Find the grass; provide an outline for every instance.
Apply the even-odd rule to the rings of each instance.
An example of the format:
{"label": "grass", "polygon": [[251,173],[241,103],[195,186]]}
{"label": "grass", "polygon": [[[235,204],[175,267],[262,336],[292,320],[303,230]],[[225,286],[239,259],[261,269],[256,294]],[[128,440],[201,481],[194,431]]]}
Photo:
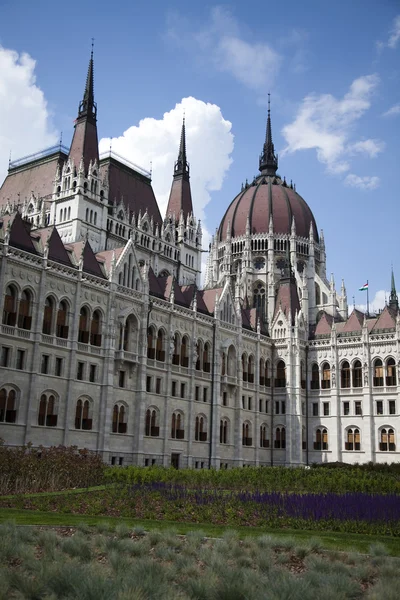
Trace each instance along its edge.
{"label": "grass", "polygon": [[278,530],[253,527],[239,527],[219,526],[207,524],[180,523],[169,521],[142,520],[118,517],[84,516],[85,524],[82,523],[83,515],[11,509],[0,509],[0,524],[11,520],[18,525],[35,525],[86,528],[96,526],[97,532],[106,532],[118,526],[118,536],[123,537],[127,535],[127,528],[134,528],[136,535],[142,535],[146,531],[156,530],[161,531],[171,530],[179,534],[195,533],[200,531],[203,536],[218,538],[231,535],[238,538],[266,536],[265,534],[273,535],[275,539],[279,538],[286,547],[298,545],[310,544],[315,552],[322,548],[333,550],[353,551],[364,553],[369,552],[371,545],[378,545],[374,553],[379,554],[379,547],[383,545],[390,556],[400,556],[400,538],[373,535],[353,534],[338,532],[318,532],[318,537],[315,537],[315,532],[300,530]]}

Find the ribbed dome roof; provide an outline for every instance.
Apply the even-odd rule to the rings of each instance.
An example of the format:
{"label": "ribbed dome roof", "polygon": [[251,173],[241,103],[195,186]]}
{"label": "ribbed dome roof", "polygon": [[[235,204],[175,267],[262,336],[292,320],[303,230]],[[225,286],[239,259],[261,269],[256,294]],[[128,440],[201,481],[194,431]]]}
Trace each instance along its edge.
{"label": "ribbed dome roof", "polygon": [[245,235],[247,219],[249,215],[250,234],[268,233],[270,218],[272,214],[274,233],[290,234],[293,216],[295,220],[296,235],[308,239],[311,223],[313,227],[314,239],[319,242],[317,226],[311,210],[303,198],[290,186],[278,176],[262,174],[236,196],[228,208],[221,222],[219,230],[219,241],[225,241],[229,223],[232,238]]}

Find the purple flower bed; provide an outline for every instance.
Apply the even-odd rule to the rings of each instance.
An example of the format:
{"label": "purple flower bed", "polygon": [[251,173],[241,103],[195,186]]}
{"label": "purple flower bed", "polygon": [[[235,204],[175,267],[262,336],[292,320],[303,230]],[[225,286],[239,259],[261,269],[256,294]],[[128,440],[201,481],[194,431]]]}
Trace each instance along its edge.
{"label": "purple flower bed", "polygon": [[279,518],[287,518],[316,521],[340,521],[385,522],[400,522],[400,496],[393,494],[381,495],[356,492],[341,494],[328,493],[324,494],[307,494],[272,492],[243,492],[201,489],[188,489],[182,486],[158,482],[147,484],[138,484],[131,487],[131,493],[157,493],[165,500],[176,503],[190,504],[194,506],[234,506],[253,507],[254,511],[261,517],[268,517],[272,515]]}

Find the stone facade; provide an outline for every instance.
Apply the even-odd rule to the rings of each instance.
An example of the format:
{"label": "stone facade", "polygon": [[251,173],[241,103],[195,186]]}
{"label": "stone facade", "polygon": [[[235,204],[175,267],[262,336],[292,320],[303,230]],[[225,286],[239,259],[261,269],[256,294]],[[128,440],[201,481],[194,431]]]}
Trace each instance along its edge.
{"label": "stone facade", "polygon": [[[399,412],[400,316],[393,276],[390,303],[379,315],[365,315],[354,309],[349,316],[344,282],[337,294],[333,277],[327,281],[325,245],[322,232],[318,233],[313,215],[294,187],[278,176],[268,114],[267,135],[260,161],[260,176],[242,189],[226,214],[210,247],[205,289],[200,289],[202,230],[192,211],[184,122],[167,213],[162,219],[152,190],[150,174],[115,155],[98,156],[92,56],[71,149],[58,148],[12,163],[0,193],[1,212],[0,225],[0,436],[8,445],[74,445],[97,451],[110,464],[169,465],[198,468],[256,465],[304,465],[316,462],[390,462],[398,460]],[[270,198],[266,226],[259,230],[253,216],[267,210],[262,198]]]}

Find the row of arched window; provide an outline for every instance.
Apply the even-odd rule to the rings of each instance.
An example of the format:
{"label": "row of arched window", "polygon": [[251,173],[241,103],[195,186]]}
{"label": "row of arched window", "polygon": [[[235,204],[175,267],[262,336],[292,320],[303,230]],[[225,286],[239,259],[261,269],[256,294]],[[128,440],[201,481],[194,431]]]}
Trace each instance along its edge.
{"label": "row of arched window", "polygon": [[97,212],[92,210],[93,209],[86,208],[85,220],[89,223],[94,223],[92,224],[97,225]]}
{"label": "row of arched window", "polygon": [[[379,357],[373,361],[373,379],[372,383],[374,387],[391,386],[397,385],[396,366],[395,361],[391,356],[383,362]],[[352,387],[358,388],[363,386],[363,370],[360,360],[355,360],[351,367],[348,361],[343,361],[340,366],[340,387],[344,389]],[[335,384],[334,375],[328,362],[324,362],[320,368],[317,363],[312,365],[310,385],[311,389],[329,389],[331,384]],[[367,382],[368,374],[364,373]]]}
{"label": "row of arched window", "polygon": [[[38,412],[38,426],[56,427],[58,416],[58,397],[52,392],[44,392],[40,398]],[[0,390],[0,422],[7,423],[17,423],[17,398],[15,389],[4,385]],[[88,398],[78,398],[75,409],[75,429],[86,430],[92,430],[93,426],[92,414],[93,408],[93,402]],[[127,406],[122,402],[114,404],[111,429],[113,433],[127,434]],[[390,452],[396,451],[395,431],[393,427],[385,426],[378,430],[379,451]],[[145,415],[145,436],[159,437],[159,411],[155,408],[148,408]],[[346,451],[361,451],[361,438],[360,429],[353,426],[346,428],[344,447]],[[184,439],[184,414],[180,411],[175,411],[171,417],[171,439]],[[326,452],[329,448],[328,429],[323,427],[317,427],[314,432],[313,450]],[[196,441],[207,441],[207,420],[205,416],[200,414],[195,417],[194,430]],[[278,425],[274,430],[274,449],[282,449],[286,448],[286,428]],[[246,420],[242,425],[242,446],[253,446],[252,423]],[[230,421],[224,417],[220,422],[220,444],[229,444],[230,434]],[[269,427],[264,423],[259,426],[259,447],[264,448],[270,448]],[[302,430],[302,448],[306,450],[306,441],[305,428]]]}
{"label": "row of arched window", "polygon": [[60,210],[59,217],[59,221],[60,223],[65,221],[70,220],[71,216],[71,207],[69,206],[70,207],[63,208]]}

